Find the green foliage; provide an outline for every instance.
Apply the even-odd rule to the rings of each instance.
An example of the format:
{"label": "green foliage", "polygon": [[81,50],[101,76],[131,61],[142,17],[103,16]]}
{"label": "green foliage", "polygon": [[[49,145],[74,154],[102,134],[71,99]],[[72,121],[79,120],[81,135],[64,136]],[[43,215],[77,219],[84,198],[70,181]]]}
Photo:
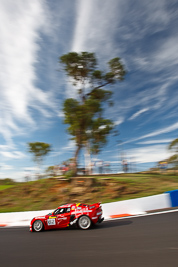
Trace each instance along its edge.
{"label": "green foliage", "polygon": [[54,166],[49,166],[46,170],[46,172],[50,172],[54,170]]}
{"label": "green foliage", "polygon": [[67,75],[74,79],[77,85],[79,81],[80,83],[82,79],[83,83],[85,79],[91,79],[92,75],[92,72],[95,70],[97,62],[96,61],[95,55],[92,53],[83,52],[80,54],[75,52],[71,52],[69,53],[64,55],[60,57],[60,64],[61,62],[64,66],[64,70],[66,71]]}
{"label": "green foliage", "polygon": [[16,183],[13,179],[9,178],[4,178],[6,179],[1,179],[0,181],[0,185],[14,185]]}
{"label": "green foliage", "polygon": [[32,142],[27,144],[28,146],[28,152],[32,153],[34,157],[33,156],[33,160],[39,164],[41,163],[44,156],[48,154],[51,150],[51,145],[46,143],[40,142]]}
{"label": "green foliage", "polygon": [[172,150],[176,153],[175,154],[171,156],[168,160],[168,162],[174,164],[177,168],[178,166],[178,138],[176,139],[175,139],[169,144],[168,149],[170,150]]}
{"label": "green foliage", "polygon": [[90,151],[93,153],[98,153],[102,147],[107,141],[107,137],[114,127],[113,121],[103,118],[104,108],[106,108],[105,102],[111,106],[113,103],[111,99],[113,91],[102,89],[107,86],[123,80],[126,72],[123,65],[118,57],[111,59],[108,63],[109,67],[109,71],[105,72],[97,69],[97,61],[94,53],[83,52],[79,53],[75,52],[71,52],[60,57],[60,62],[64,67],[66,74],[71,78],[74,85],[79,87],[78,89],[79,99],[70,98],[65,100],[63,105],[63,109],[65,116],[64,123],[69,124],[68,131],[76,142],[77,147],[75,155],[75,161],[76,163],[79,150],[84,146],[90,147]]}
{"label": "green foliage", "polygon": [[173,149],[174,150],[178,153],[178,138],[176,139],[175,139],[170,143],[168,148],[171,150]]}
{"label": "green foliage", "polygon": [[95,119],[93,122],[91,134],[91,151],[94,155],[95,154],[99,153],[101,147],[106,144],[107,140],[106,138],[110,133],[114,126],[113,122],[110,120],[99,117],[100,118]]}
{"label": "green foliage", "polygon": [[108,63],[110,67],[111,72],[109,74],[111,79],[111,76],[114,76],[112,77],[119,80],[123,80],[123,76],[124,77],[126,73],[125,69],[124,69],[122,64],[120,60],[121,59],[117,57],[112,59],[108,62]]}
{"label": "green foliage", "polygon": [[75,176],[75,171],[74,170],[70,170],[66,172],[65,175],[66,179],[68,179],[74,176]]}

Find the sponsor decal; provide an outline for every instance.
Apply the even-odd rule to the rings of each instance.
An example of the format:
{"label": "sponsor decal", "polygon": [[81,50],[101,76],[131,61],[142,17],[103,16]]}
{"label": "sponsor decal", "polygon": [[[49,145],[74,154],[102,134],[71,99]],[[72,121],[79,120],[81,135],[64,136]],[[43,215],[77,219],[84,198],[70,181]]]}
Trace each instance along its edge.
{"label": "sponsor decal", "polygon": [[81,214],[87,214],[93,212],[92,210],[77,210],[73,212],[71,212],[71,215],[81,213],[79,214],[83,213]]}
{"label": "sponsor decal", "polygon": [[92,219],[97,219],[99,217],[92,217]]}
{"label": "sponsor decal", "polygon": [[61,220],[67,220],[67,217],[60,217],[59,216],[58,221]]}
{"label": "sponsor decal", "polygon": [[102,212],[99,212],[95,215],[99,215],[103,213]]}
{"label": "sponsor decal", "polygon": [[49,216],[49,219],[55,219],[57,217],[55,216]]}
{"label": "sponsor decal", "polygon": [[94,209],[95,207],[95,205],[91,206],[90,205],[89,209]]}

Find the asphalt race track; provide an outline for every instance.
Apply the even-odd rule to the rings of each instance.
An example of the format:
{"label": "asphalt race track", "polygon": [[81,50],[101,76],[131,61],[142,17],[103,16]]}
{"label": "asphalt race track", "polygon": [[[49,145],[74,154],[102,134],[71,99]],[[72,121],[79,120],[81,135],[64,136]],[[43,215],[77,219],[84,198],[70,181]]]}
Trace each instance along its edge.
{"label": "asphalt race track", "polygon": [[31,233],[27,227],[15,228],[0,228],[0,266],[4,267],[9,266],[16,266],[20,267],[33,266],[95,266],[137,266],[148,267],[160,266],[173,267],[178,265],[178,212],[149,216],[118,220],[104,222],[96,227],[86,231],[82,230],[74,229],[55,230],[37,233]]}

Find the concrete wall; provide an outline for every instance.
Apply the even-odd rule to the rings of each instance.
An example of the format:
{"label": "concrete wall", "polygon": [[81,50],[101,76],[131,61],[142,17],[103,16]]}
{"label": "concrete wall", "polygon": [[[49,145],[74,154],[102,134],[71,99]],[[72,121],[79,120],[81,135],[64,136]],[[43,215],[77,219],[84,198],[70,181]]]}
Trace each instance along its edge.
{"label": "concrete wall", "polygon": [[146,197],[128,200],[116,202],[108,203],[102,205],[105,219],[106,218],[108,218],[112,215],[126,214],[131,215],[143,214],[147,211],[151,210],[164,209],[171,207],[171,203],[169,195],[169,193],[165,193],[163,194],[162,194]]}
{"label": "concrete wall", "polygon": [[19,212],[1,213],[0,214],[0,226],[24,226],[29,225],[31,220],[35,217],[38,216],[42,216],[47,214],[51,212],[51,210],[43,210],[41,211],[35,211]]}

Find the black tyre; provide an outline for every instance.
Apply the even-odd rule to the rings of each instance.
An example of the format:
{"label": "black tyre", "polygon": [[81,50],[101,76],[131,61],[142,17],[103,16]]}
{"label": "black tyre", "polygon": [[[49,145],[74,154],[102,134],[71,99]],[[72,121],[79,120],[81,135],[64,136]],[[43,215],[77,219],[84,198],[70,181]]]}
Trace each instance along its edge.
{"label": "black tyre", "polygon": [[81,216],[78,220],[78,225],[80,229],[85,230],[89,229],[91,225],[91,221],[89,217],[85,215]]}
{"label": "black tyre", "polygon": [[33,224],[33,230],[37,232],[38,232],[42,231],[44,226],[43,227],[43,222],[40,220],[36,220]]}

